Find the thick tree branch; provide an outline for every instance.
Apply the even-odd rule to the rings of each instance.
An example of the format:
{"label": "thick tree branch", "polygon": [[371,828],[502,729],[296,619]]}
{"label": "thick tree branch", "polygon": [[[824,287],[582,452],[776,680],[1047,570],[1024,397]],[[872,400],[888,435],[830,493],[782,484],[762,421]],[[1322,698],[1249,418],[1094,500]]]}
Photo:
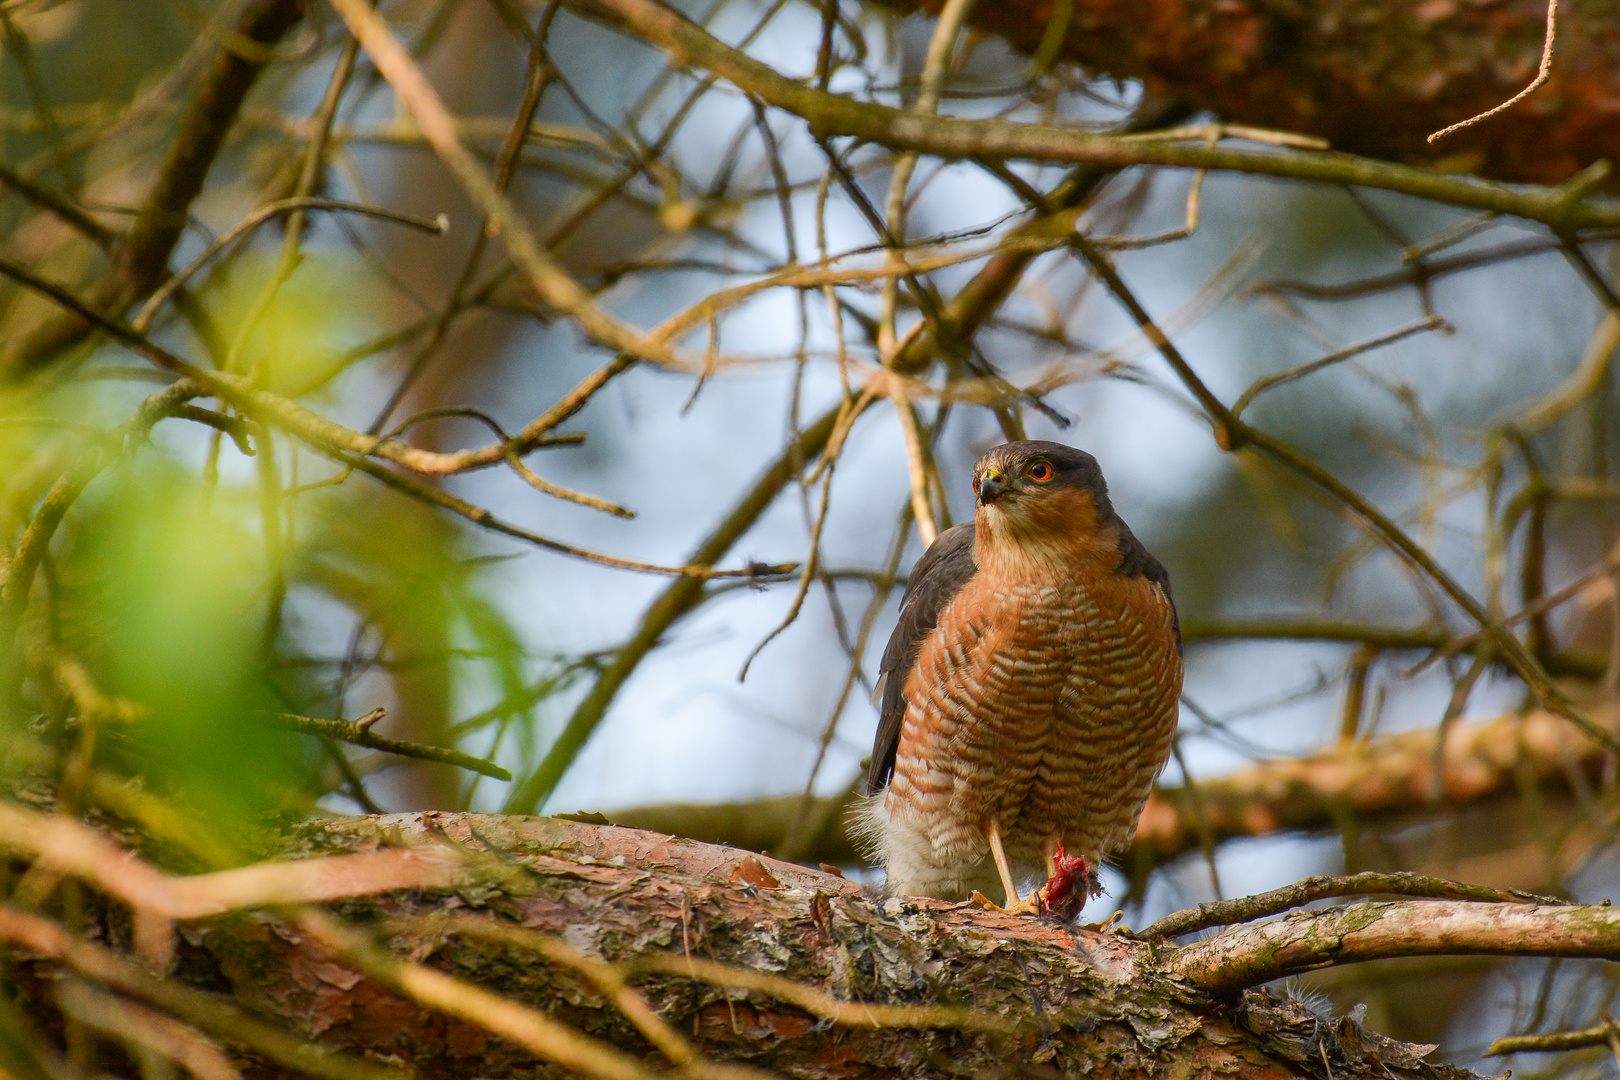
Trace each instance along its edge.
{"label": "thick tree branch", "polygon": [[74,937],[53,922],[7,905],[0,905],[0,942],[31,955],[56,961],[78,974],[167,1013],[248,1052],[291,1076],[307,1076],[327,1080],[404,1080],[409,1075],[401,1070],[329,1051],[255,1015],[253,1011],[213,995],[155,975],[110,949]]}
{"label": "thick tree branch", "polygon": [[[368,857],[456,853],[454,890],[387,892],[356,879],[340,910],[262,910],[188,921],[173,978],[146,974],[109,947],[89,944],[37,915],[0,905],[0,927],[26,1008],[49,1019],[52,977],[64,969],[138,999],[252,1054],[255,1075],[379,1080],[402,1069],[423,1080],[524,1077],[550,1062],[579,1075],[628,1078],[660,1074],[674,1061],[684,1077],[740,1075],[739,1063],[782,1074],[845,1077],[1000,1074],[1006,1062],[1137,1080],[1178,1071],[1273,1079],[1317,1077],[1324,1062],[1336,1078],[1462,1080],[1464,1073],[1422,1060],[1426,1051],[1360,1031],[1328,1032],[1300,1047],[1286,1037],[1305,1015],[1296,1005],[1258,994],[1220,999],[1191,988],[1151,946],[1109,934],[938,901],[878,898],[839,878],[739,852],[636,831],[543,819],[423,813],[310,823],[296,842],[312,870],[373,847],[405,848]],[[249,1004],[261,1019],[232,1032],[218,1018],[241,1014]],[[186,890],[188,881],[143,870],[160,891]],[[99,902],[89,915],[98,927],[117,927],[121,919]]]}
{"label": "thick tree branch", "polygon": [[[938,900],[873,897],[846,880],[736,851],[632,830],[543,819],[433,813],[333,820],[306,825],[295,847],[324,857],[177,879],[129,858],[106,857],[107,842],[69,819],[10,809],[14,851],[102,888],[132,908],[137,927],[152,916],[185,920],[183,978],[208,982],[210,995],[141,972],[109,949],[78,940],[57,925],[11,906],[0,906],[0,937],[21,957],[61,965],[292,1069],[326,1077],[381,1076],[352,1064],[359,1055],[387,1057],[428,1078],[520,1075],[534,1057],[599,1077],[647,1077],[662,1045],[694,1076],[721,1075],[723,1059],[838,1078],[888,1070],[972,1076],[1011,1056],[1049,1062],[1065,1076],[1098,1070],[1122,1077],[1161,1075],[1167,1066],[1272,1077],[1316,1075],[1315,1054],[1334,1076],[1434,1077],[1451,1075],[1415,1050],[1343,1024],[1290,1049],[1291,1006],[1241,990],[1289,974],[1341,964],[1418,955],[1620,957],[1620,910],[1592,906],[1434,899],[1356,904],[1243,925],[1179,949]],[[320,911],[205,916],[300,898],[344,899],[344,922]],[[241,1014],[221,989],[306,1034],[308,1049],[260,1022],[232,1030],[220,1021]],[[28,1001],[47,972],[27,965],[21,985]],[[389,1022],[403,1007],[420,1009],[412,1025]],[[409,891],[413,885],[453,883],[456,892]],[[479,897],[476,912],[464,911],[468,890]],[[1457,894],[1481,890],[1440,882]]]}

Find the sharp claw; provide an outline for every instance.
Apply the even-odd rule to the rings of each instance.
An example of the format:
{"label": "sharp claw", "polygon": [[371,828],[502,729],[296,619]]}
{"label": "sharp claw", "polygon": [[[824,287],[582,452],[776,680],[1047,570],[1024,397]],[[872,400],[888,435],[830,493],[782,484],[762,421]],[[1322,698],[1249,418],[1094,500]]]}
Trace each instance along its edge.
{"label": "sharp claw", "polygon": [[1007,906],[995,902],[977,890],[973,890],[968,902],[979,905],[987,910],[1016,915],[1036,915],[1043,914],[1038,895],[1034,893]]}

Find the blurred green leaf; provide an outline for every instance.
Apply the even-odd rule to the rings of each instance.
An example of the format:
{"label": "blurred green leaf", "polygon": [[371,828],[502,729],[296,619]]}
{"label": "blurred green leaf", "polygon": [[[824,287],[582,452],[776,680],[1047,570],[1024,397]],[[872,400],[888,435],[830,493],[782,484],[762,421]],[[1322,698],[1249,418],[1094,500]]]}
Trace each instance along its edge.
{"label": "blurred green leaf", "polygon": [[270,390],[296,398],[319,388],[342,371],[347,350],[377,331],[380,297],[372,286],[374,277],[357,254],[342,248],[306,248],[296,268],[267,304],[266,299],[280,253],[269,246],[252,248],[237,257],[211,281],[204,298],[214,325],[231,329],[224,333],[224,347],[237,352],[237,370],[266,372]]}
{"label": "blurred green leaf", "polygon": [[264,724],[259,714],[281,706],[263,677],[260,637],[265,614],[264,557],[252,502],[226,487],[205,501],[203,487],[160,455],[145,454],[79,502],[77,526],[58,571],[62,584],[59,617],[68,648],[88,664],[102,691],[142,705],[146,716],[115,731],[113,759],[126,770],[204,812],[239,822],[271,811],[297,809],[305,754],[297,740]]}

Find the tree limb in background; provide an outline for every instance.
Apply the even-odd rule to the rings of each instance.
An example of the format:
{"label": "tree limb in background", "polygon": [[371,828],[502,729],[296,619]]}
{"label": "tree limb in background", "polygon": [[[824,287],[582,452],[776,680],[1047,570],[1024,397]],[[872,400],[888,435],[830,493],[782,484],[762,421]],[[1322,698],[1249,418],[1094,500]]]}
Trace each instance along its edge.
{"label": "tree limb in background", "polygon": [[658,0],[567,0],[571,5],[670,53],[676,62],[702,67],[776,107],[804,118],[819,137],[850,136],[898,150],[931,153],[947,159],[986,158],[1097,164],[1118,168],[1149,165],[1215,170],[1394,191],[1439,202],[1525,218],[1564,230],[1620,225],[1620,204],[1584,197],[1608,175],[1601,161],[1557,187],[1519,188],[1341,153],[1209,146],[1204,138],[1150,140],[1095,134],[1079,128],[992,120],[924,117],[799,84],[724,43]]}
{"label": "tree limb in background", "polygon": [[[1409,731],[1304,757],[1258,762],[1227,776],[1199,779],[1196,799],[1185,787],[1160,787],[1150,797],[1132,846],[1118,862],[1134,878],[1200,847],[1203,834],[1217,842],[1280,832],[1333,830],[1348,816],[1365,825],[1435,809],[1436,805],[1453,808],[1518,793],[1520,783],[1533,783],[1550,792],[1569,792],[1577,777],[1600,778],[1607,754],[1571,723],[1546,712],[1454,725],[1446,737],[1437,778],[1434,731]],[[747,803],[634,808],[611,813],[617,823],[756,850],[770,850],[779,845],[799,801],[796,795]],[[803,850],[803,861],[850,865],[861,862],[836,807],[817,806],[838,825]]]}
{"label": "tree limb in background", "polygon": [[[1490,110],[1523,88],[1547,51],[1547,0],[1514,0],[1484,5],[1355,4],[1350,0],[1302,0],[1287,4],[1218,0],[1143,0],[1126,6],[1099,0],[1074,0],[1075,10],[1056,54],[1098,76],[1143,80],[1149,89],[1170,94],[1230,121],[1324,136],[1339,150],[1398,161],[1451,160],[1472,171],[1510,181],[1559,182],[1598,159],[1620,160],[1620,129],[1612,122],[1620,85],[1620,19],[1610,7],[1568,4],[1561,18],[1556,60],[1545,88],[1534,100],[1431,147],[1427,134]],[[1046,32],[1053,7],[1049,0],[1009,0],[977,6],[969,22],[1033,55]],[[875,0],[879,5],[903,12],[938,10],[938,0]]]}

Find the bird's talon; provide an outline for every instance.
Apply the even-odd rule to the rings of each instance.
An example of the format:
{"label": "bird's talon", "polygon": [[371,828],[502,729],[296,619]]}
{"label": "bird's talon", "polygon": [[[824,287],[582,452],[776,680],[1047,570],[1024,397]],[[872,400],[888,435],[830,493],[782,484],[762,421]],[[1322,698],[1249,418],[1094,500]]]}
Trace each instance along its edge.
{"label": "bird's talon", "polygon": [[1017,900],[1006,906],[995,902],[978,890],[973,890],[970,896],[969,902],[991,911],[1015,915],[1040,915],[1045,913],[1036,892],[1032,892],[1028,897]]}

